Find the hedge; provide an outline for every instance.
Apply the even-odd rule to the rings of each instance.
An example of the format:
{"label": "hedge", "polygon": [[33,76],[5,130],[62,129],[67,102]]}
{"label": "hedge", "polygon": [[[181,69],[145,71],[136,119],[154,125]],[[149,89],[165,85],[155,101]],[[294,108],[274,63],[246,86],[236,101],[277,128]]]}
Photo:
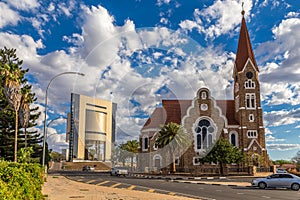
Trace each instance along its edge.
{"label": "hedge", "polygon": [[0,199],[3,200],[38,200],[43,199],[42,189],[43,181],[43,170],[39,164],[15,163],[3,161],[0,161]]}

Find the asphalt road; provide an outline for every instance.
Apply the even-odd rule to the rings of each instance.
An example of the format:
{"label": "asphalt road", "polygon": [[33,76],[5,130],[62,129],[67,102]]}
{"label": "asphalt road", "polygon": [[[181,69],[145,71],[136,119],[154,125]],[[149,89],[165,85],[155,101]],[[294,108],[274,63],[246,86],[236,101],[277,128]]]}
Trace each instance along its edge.
{"label": "asphalt road", "polygon": [[[191,197],[196,199],[213,200],[211,199],[222,200],[235,200],[233,199],[241,200],[265,199],[288,200],[300,200],[300,191],[295,191],[284,189],[270,189],[262,190],[257,188],[215,185],[196,184],[188,183],[184,183],[174,182],[169,180],[151,179],[132,177],[120,177],[110,176],[109,174],[101,173],[77,173],[76,172],[72,173],[64,174],[69,178],[78,181],[98,185],[109,187],[120,188],[126,188],[130,190],[138,190],[183,196]],[[198,181],[201,183],[201,180]]]}

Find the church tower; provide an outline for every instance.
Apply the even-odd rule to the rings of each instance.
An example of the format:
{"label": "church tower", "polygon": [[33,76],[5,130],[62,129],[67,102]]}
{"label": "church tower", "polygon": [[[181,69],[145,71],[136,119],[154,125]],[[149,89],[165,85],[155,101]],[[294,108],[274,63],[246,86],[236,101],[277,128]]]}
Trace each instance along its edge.
{"label": "church tower", "polygon": [[248,155],[247,159],[248,163],[259,166],[266,166],[268,162],[268,157],[265,146],[265,131],[263,123],[263,118],[260,95],[260,83],[258,78],[259,70],[254,55],[251,43],[244,16],[245,12],[243,9],[242,14],[242,19],[238,44],[234,69],[233,71],[234,85],[235,116],[236,121],[239,122],[239,143],[242,150]]}

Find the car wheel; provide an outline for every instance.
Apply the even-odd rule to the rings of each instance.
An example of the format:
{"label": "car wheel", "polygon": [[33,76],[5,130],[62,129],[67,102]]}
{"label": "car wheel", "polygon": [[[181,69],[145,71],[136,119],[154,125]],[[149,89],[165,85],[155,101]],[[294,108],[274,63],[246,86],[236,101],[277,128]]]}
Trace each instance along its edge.
{"label": "car wheel", "polygon": [[261,189],[265,189],[267,185],[266,184],[265,182],[260,182],[258,185],[259,188]]}
{"label": "car wheel", "polygon": [[300,185],[296,183],[295,183],[291,185],[291,189],[297,191],[300,189]]}
{"label": "car wheel", "polygon": [[111,171],[110,174],[111,177],[113,175]]}

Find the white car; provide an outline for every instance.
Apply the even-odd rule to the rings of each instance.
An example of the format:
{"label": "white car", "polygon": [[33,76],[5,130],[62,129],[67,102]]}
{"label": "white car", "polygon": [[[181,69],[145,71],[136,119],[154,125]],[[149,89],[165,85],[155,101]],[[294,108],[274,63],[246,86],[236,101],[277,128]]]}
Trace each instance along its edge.
{"label": "white car", "polygon": [[118,167],[113,167],[111,170],[110,175],[113,176],[114,175],[118,176],[123,175],[124,176],[128,175],[128,170],[124,168]]}
{"label": "white car", "polygon": [[257,187],[261,188],[259,189],[272,188],[288,188],[297,191],[300,189],[300,178],[297,176],[292,174],[286,173],[276,173],[278,174],[273,174],[265,178],[259,178],[252,181],[252,186]]}
{"label": "white car", "polygon": [[288,173],[286,170],[279,168],[277,170],[276,168],[276,173]]}

